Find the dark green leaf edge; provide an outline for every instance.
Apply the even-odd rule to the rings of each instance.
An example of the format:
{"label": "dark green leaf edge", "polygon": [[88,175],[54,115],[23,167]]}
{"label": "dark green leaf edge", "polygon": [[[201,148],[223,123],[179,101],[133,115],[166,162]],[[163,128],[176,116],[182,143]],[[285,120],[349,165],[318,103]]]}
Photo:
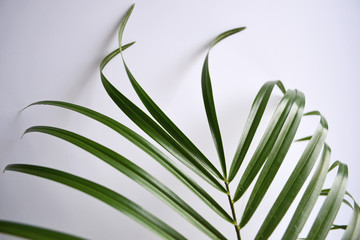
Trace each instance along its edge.
{"label": "dark green leaf edge", "polygon": [[11,235],[28,239],[35,240],[60,240],[58,239],[65,240],[84,240],[84,238],[82,238],[68,234],[36,226],[20,223],[10,221],[0,220],[0,233],[8,234]]}
{"label": "dark green leaf edge", "polygon": [[199,214],[170,189],[144,170],[119,154],[93,141],[82,136],[69,131],[57,128],[45,126],[35,126],[26,130],[25,133],[36,132],[45,133],[57,137],[75,145],[90,153],[104,161],[130,178],[161,199],[191,223],[210,237],[215,238],[224,239],[221,233],[208,222]]}
{"label": "dark green leaf edge", "polygon": [[117,193],[105,187],[90,181],[68,173],[53,169],[39,166],[23,164],[13,164],[7,166],[5,170],[25,173],[37,176],[58,182],[81,191],[92,196],[125,214],[166,239],[187,239],[167,224],[156,217],[132,201]]}

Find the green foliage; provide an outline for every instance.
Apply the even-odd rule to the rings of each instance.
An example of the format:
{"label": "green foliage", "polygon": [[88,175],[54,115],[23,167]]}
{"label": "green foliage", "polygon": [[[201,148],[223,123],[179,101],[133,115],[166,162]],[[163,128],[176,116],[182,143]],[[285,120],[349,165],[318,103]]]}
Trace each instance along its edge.
{"label": "green foliage", "polygon": [[[139,127],[166,151],[161,150],[141,136],[122,124],[111,118],[87,108],[69,103],[57,101],[41,101],[29,105],[51,105],[74,111],[100,122],[120,134],[153,158],[187,187],[212,210],[234,227],[237,238],[241,240],[241,229],[245,227],[261,203],[289,150],[292,145],[301,120],[305,115],[314,115],[319,117],[319,123],[313,134],[297,141],[309,141],[273,205],[269,210],[254,239],[268,239],[279,224],[308,178],[317,161],[317,166],[286,229],[282,239],[298,239],[319,196],[326,196],[306,239],[325,239],[331,229],[344,229],[343,239],[360,239],[360,208],[350,194],[346,192],[348,169],[346,165],[337,161],[329,169],[331,150],[325,141],[328,129],[327,121],[317,110],[304,115],[305,99],[304,94],[297,90],[286,90],[281,81],[271,81],[264,84],[256,96],[252,106],[235,154],[228,173],[226,164],[224,150],[213,97],[208,61],[211,48],[227,37],[244,30],[244,26],[220,34],[211,44],[203,65],[201,80],[203,99],[209,126],[219,158],[221,170],[216,167],[166,115],[156,104],[138,83],[127,65],[122,52],[133,44],[122,45],[122,37],[127,22],[134,7],[133,5],[125,15],[119,30],[119,47],[104,58],[100,65],[100,75],[105,90],[117,106]],[[226,239],[220,229],[217,229],[164,183],[158,180],[139,166],[109,148],[75,133],[62,129],[46,126],[33,126],[24,133],[36,132],[48,134],[74,144],[102,160],[139,184],[166,203],[211,239]],[[6,171],[13,171],[25,173],[55,181],[79,190],[100,200],[127,215],[165,239],[185,239],[185,237],[169,225],[127,198],[101,185],[65,172],[39,166],[20,164],[6,166]],[[103,73],[103,68],[120,53],[128,77],[139,98],[153,118],[148,115],[128,99],[110,83]],[[0,221],[0,232],[30,239],[82,239],[73,236],[33,226],[5,221]],[[275,86],[284,94],[259,142],[242,175],[237,183],[233,181],[237,174],[246,156],[255,135]],[[220,191],[218,193],[229,199],[229,206],[222,206],[196,182],[177,166],[173,158],[185,165],[207,183]],[[351,207],[354,211],[347,225],[334,225],[334,220],[342,203]],[[328,171],[337,168],[337,173],[331,189],[322,189]],[[236,202],[241,199],[246,191],[250,191],[250,196],[242,213],[235,209]],[[229,185],[234,183],[237,191],[231,196]],[[345,194],[353,200],[353,204],[344,198]],[[237,219],[237,215],[242,215],[241,219]],[[226,209],[232,210],[230,214]]]}

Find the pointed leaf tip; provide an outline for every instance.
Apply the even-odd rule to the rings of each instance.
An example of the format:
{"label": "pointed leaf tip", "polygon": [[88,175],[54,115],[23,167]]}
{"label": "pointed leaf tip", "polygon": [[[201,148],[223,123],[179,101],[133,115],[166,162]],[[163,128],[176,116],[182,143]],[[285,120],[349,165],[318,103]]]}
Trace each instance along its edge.
{"label": "pointed leaf tip", "polygon": [[[125,15],[122,20],[118,33],[118,38],[119,46],[122,46],[121,41],[122,43],[122,37],[125,27],[130,16],[135,6],[135,4],[133,4],[128,10],[125,14]],[[121,54],[121,50],[120,48],[120,52]]]}
{"label": "pointed leaf tip", "polygon": [[222,33],[215,38],[211,44],[209,48],[209,50],[213,47],[219,42],[228,37],[234,34],[244,30],[247,28],[245,27],[241,27],[233,29],[232,29]]}
{"label": "pointed leaf tip", "polygon": [[304,116],[317,115],[321,115],[321,113],[320,112],[316,110],[317,111],[313,111],[305,113]]}
{"label": "pointed leaf tip", "polygon": [[285,95],[286,91],[285,87],[281,80],[277,80],[276,83],[276,84],[282,92],[283,93],[284,93]]}
{"label": "pointed leaf tip", "polygon": [[295,142],[307,141],[311,140],[312,136],[308,136],[306,137],[305,137],[295,140]]}

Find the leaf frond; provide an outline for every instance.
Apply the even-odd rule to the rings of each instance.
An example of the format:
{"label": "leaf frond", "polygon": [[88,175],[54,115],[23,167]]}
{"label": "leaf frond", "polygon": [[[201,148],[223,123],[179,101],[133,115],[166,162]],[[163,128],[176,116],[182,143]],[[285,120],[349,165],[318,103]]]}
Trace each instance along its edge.
{"label": "leaf frond", "polygon": [[86,239],[82,238],[68,234],[36,226],[20,223],[9,221],[0,220],[0,233],[2,233],[20,237],[32,240],[36,240],[40,239],[45,240],[56,240],[60,239],[67,240],[84,240]]}
{"label": "leaf frond", "polygon": [[44,178],[58,182],[81,191],[96,198],[101,201],[127,215],[156,233],[162,237],[168,239],[187,239],[167,224],[156,217],[132,201],[117,193],[105,187],[90,181],[68,173],[53,169],[39,166],[22,164],[13,164],[7,166],[4,170],[20,172]]}

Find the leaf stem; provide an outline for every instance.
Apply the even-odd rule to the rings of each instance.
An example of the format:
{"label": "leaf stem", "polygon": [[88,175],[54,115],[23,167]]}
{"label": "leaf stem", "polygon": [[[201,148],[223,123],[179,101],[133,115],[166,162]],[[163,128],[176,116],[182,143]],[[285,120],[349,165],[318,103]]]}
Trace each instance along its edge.
{"label": "leaf stem", "polygon": [[226,189],[229,202],[232,213],[232,218],[233,216],[235,230],[237,237],[238,240],[241,240],[240,229],[239,225],[237,223],[237,219],[234,206],[234,202],[232,198],[231,197],[229,186],[229,183],[227,179],[224,180],[224,181]]}

